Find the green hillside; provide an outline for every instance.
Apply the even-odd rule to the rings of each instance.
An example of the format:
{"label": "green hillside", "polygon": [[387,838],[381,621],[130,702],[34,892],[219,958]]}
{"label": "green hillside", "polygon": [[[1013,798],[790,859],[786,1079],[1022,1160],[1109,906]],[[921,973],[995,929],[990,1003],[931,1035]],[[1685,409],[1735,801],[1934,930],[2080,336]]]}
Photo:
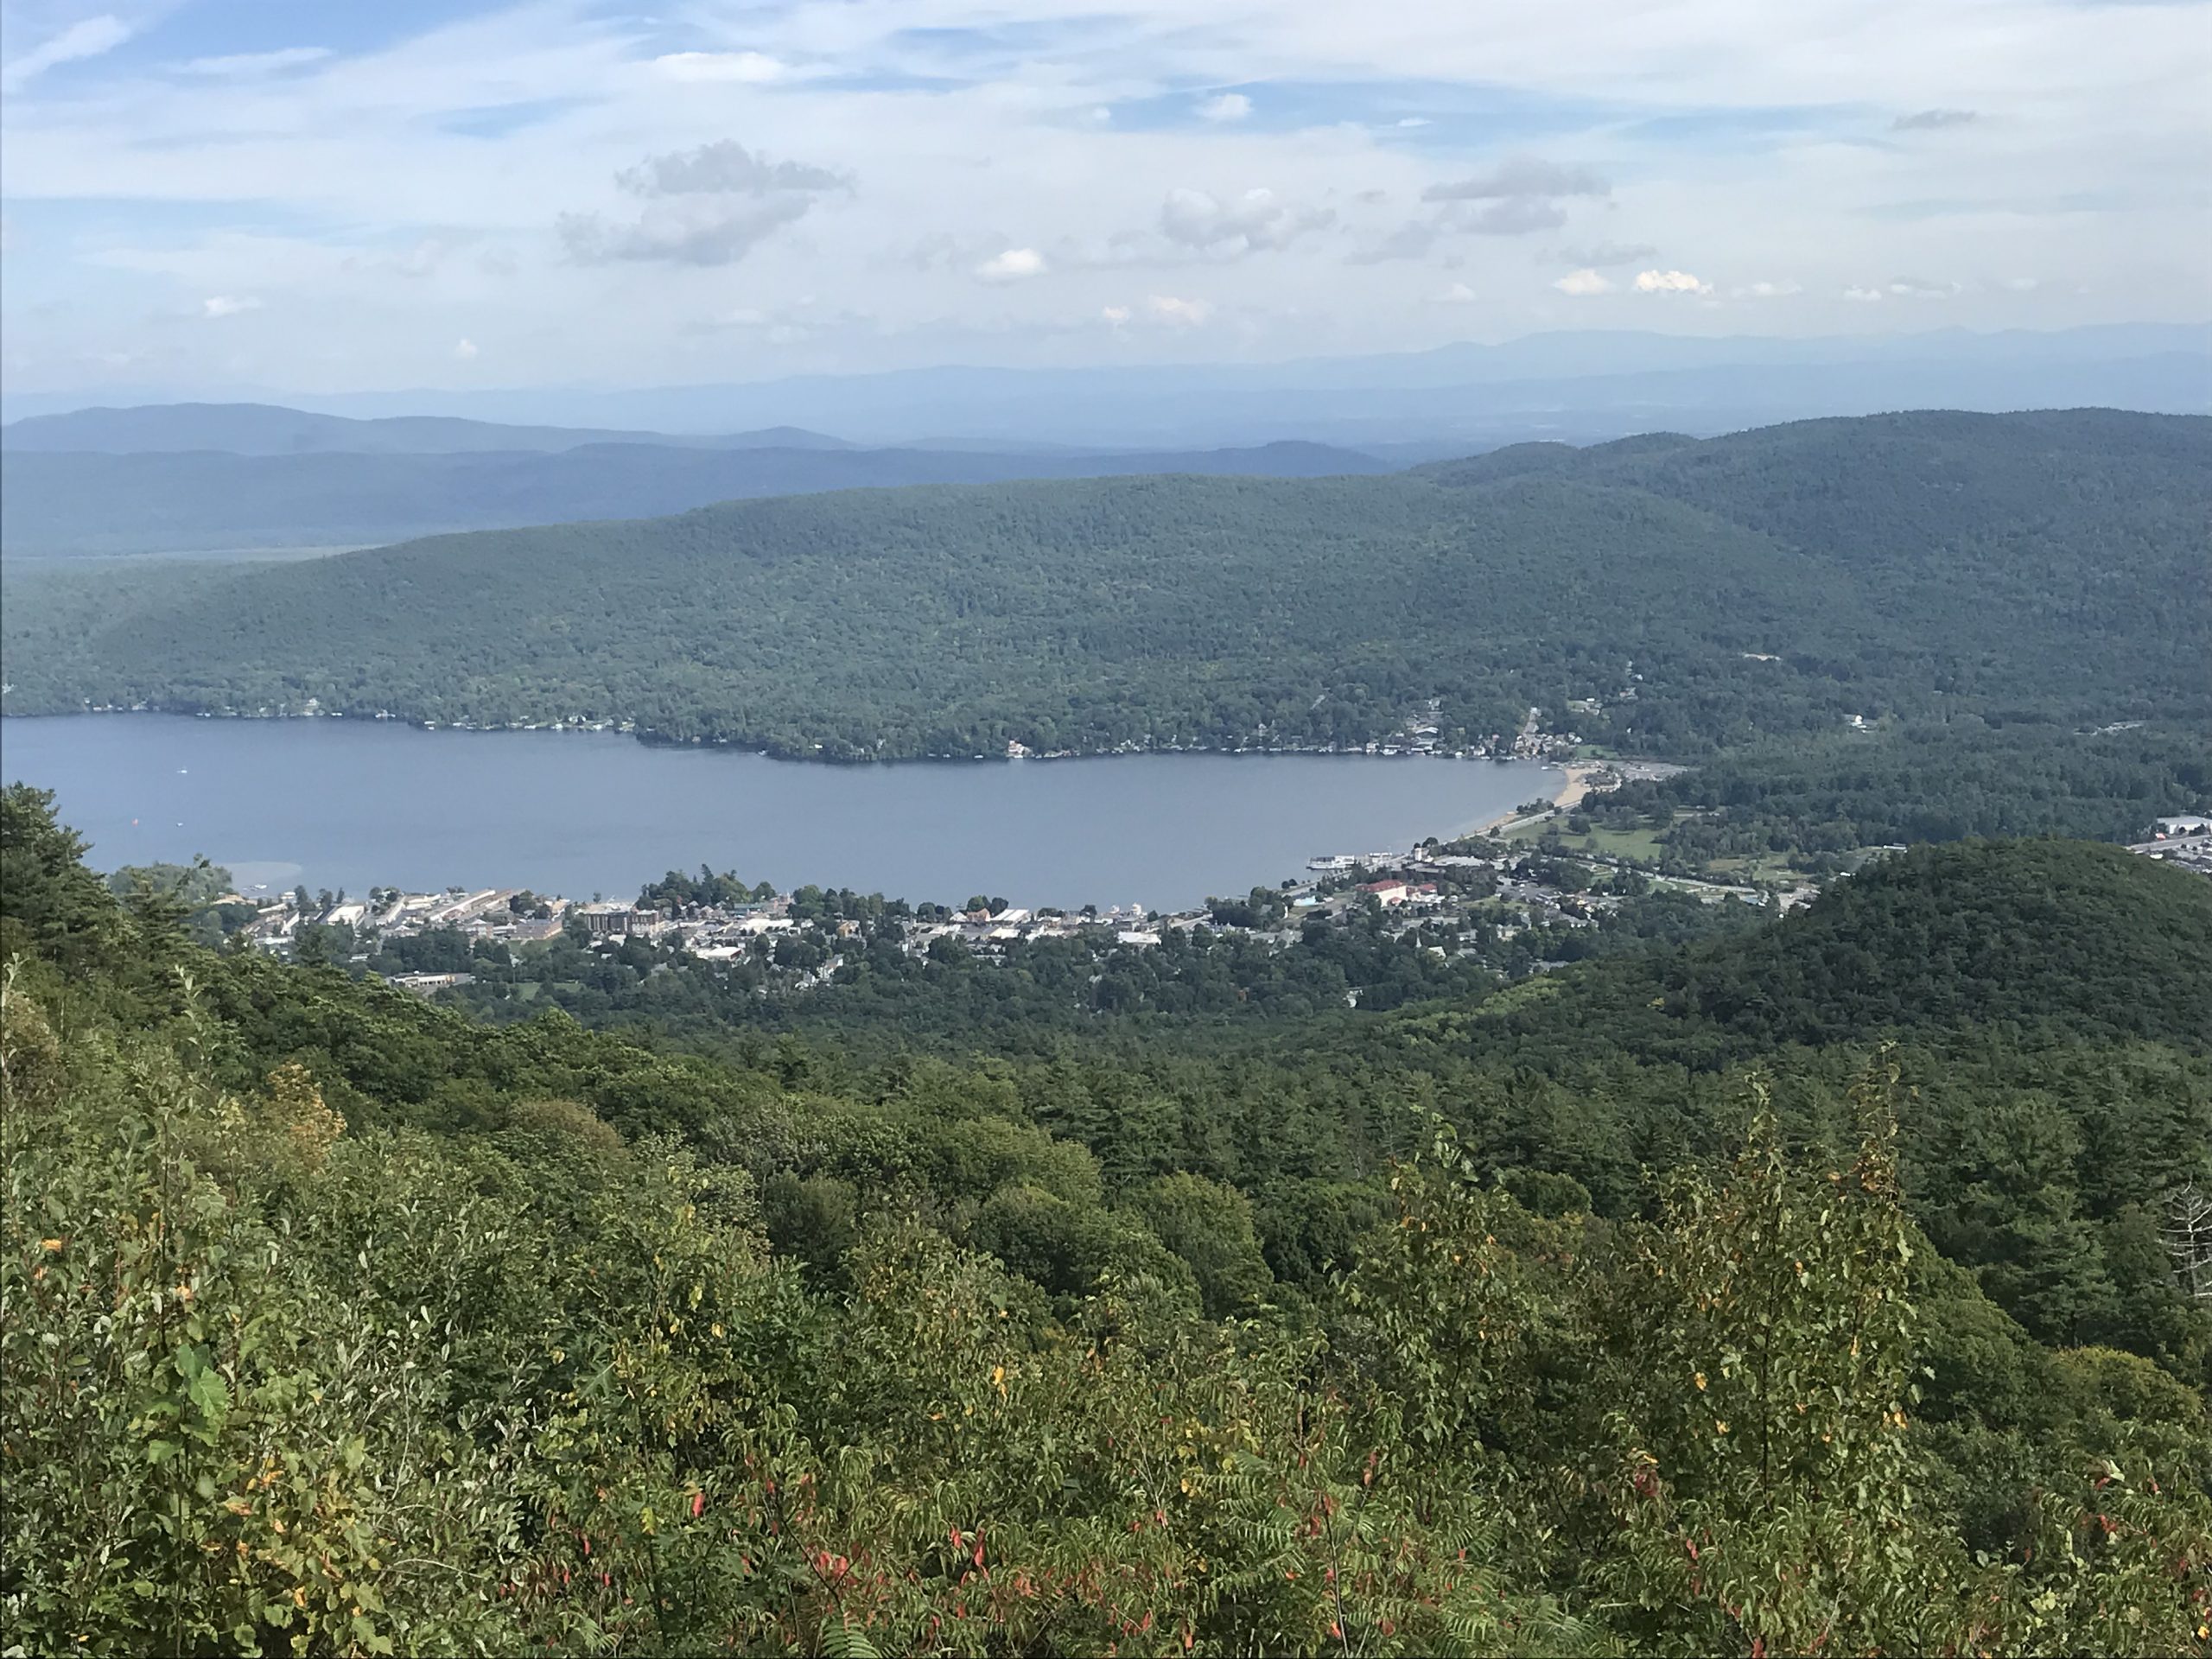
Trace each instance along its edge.
{"label": "green hillside", "polygon": [[[1532,982],[1448,1023],[1471,1052],[1506,1045],[1519,1060],[1583,1061],[1604,1051],[1707,1067],[1794,1045],[1821,1046],[1948,1030],[1994,1029],[2057,1039],[2150,1040],[2212,1053],[2212,880],[2108,847],[2055,840],[1923,845],[1878,860],[1775,925],[1663,952],[1595,963],[1578,976]],[[1433,1016],[1409,1016],[1410,1035],[1431,1042],[1446,1028]]]}
{"label": "green hillside", "polygon": [[[1827,1007],[1815,969],[1859,926],[1866,976],[1930,998],[1967,1043],[1793,1052],[1695,1089],[1665,1065],[1544,1077],[1510,1064],[1221,1058],[1072,1050],[1047,1063],[895,1061],[863,1071],[792,1043],[708,1061],[548,1019],[494,1029],[342,973],[193,948],[152,891],[119,905],[33,791],[0,798],[0,1165],[5,1634],[24,1651],[747,1651],[1021,1653],[2203,1652],[2212,1539],[2212,1322],[2181,1293],[2159,1236],[2158,1204],[2177,1180],[2212,1185],[2212,1081],[2201,1052],[2058,1032],[2018,1046],[2007,1026],[2069,993],[2030,972],[1999,995],[1961,990],[2000,968],[1945,941],[2003,938],[2037,882],[2048,899],[2031,919],[2102,1020],[2158,988],[2202,914],[2089,849],[1974,849],[1895,873],[1734,960],[1747,976],[1796,963],[1796,1000]],[[1721,1007],[1723,957],[1693,952]]]}
{"label": "green hillside", "polygon": [[[97,596],[53,578],[12,587],[3,635],[10,712],[118,704],[257,713],[304,706],[482,725],[581,716],[631,721],[651,733],[839,756],[990,753],[1014,739],[1039,748],[1361,743],[1389,734],[1429,697],[1441,699],[1446,738],[1512,729],[1523,709],[1592,698],[1601,710],[1573,717],[1586,736],[1631,750],[1695,753],[1766,735],[1834,731],[1846,717],[2005,709],[2092,723],[2211,709],[2212,583],[2205,582],[2212,423],[2089,411],[2053,416],[1907,416],[1773,429],[1710,442],[1639,441],[1512,466],[1319,481],[1160,477],[878,492],[734,503],[671,518],[452,537],[237,575],[181,594],[162,575],[123,574]],[[53,620],[72,607],[108,613],[83,639]]]}

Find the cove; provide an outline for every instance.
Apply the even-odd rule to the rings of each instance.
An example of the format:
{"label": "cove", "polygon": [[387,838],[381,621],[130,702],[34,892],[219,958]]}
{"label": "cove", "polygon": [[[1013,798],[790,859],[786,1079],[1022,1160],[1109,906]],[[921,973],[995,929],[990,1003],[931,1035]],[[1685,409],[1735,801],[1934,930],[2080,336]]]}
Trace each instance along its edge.
{"label": "cove", "polygon": [[709,866],[786,887],[806,882],[955,904],[978,892],[1027,906],[1129,905],[1175,911],[1298,874],[1313,855],[1402,849],[1423,837],[1463,832],[1560,786],[1560,772],[1540,763],[1334,755],[1142,754],[1079,760],[830,766],[710,748],[651,746],[616,734],[450,731],[347,719],[218,720],[142,713],[0,721],[0,775],[55,791],[60,817],[89,841],[96,868],[207,855],[247,885],[415,888],[521,887],[574,898],[626,898],[664,871]]}

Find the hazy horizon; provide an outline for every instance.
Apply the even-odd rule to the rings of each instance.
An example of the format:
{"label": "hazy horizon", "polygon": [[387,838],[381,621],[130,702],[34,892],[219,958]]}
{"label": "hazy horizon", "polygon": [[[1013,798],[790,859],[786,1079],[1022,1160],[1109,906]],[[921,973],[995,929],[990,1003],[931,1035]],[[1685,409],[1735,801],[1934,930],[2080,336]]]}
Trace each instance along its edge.
{"label": "hazy horizon", "polygon": [[1536,18],[1417,3],[1357,13],[1306,0],[1253,0],[1231,9],[966,5],[703,6],[647,18],[581,3],[283,10],[216,0],[10,0],[0,11],[0,197],[4,197],[4,373],[10,393],[90,404],[257,386],[305,396],[747,383],[970,364],[1033,368],[1248,363],[1368,355],[1590,328],[1721,337],[1893,339],[1940,327],[2044,331],[2209,315],[2212,39],[2201,5],[2028,3],[1920,7],[1598,4],[1568,30]]}

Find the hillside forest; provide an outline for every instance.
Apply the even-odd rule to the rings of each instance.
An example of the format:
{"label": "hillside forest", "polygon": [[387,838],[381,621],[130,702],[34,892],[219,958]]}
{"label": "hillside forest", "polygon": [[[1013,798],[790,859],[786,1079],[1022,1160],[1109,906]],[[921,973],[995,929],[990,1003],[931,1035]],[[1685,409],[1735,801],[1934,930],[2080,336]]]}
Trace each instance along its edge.
{"label": "hillside forest", "polygon": [[831,760],[1169,748],[1354,747],[1395,740],[1431,704],[1440,748],[1509,740],[1529,709],[1601,750],[1690,760],[1765,745],[1834,744],[1852,730],[1922,734],[1879,764],[1939,773],[1948,733],[2045,748],[2111,728],[2202,733],[2211,713],[2212,419],[2082,410],[2008,416],[1928,413],[1802,423],[1702,442],[1654,435],[1582,449],[1540,443],[1391,475],[1310,479],[1170,475],[834,493],[731,502],[670,518],[481,532],[260,568],[154,562],[90,574],[29,569],[11,576],[0,636],[11,715],[125,707],[244,715],[334,713],[474,726],[606,722],[661,741],[718,742]]}
{"label": "hillside forest", "polygon": [[0,1265],[5,1642],[22,1652],[1786,1654],[2212,1653],[2212,1259],[2201,1224],[2212,1160],[2212,883],[2112,849],[2056,840],[1969,842],[1883,860],[1792,914],[1686,941],[1662,938],[1484,994],[1188,1035],[1174,1017],[1063,1031],[1020,1049],[950,1027],[934,1052],[849,1046],[831,1022],[678,1045],[647,1025],[595,1030],[562,1011],[493,1025],[328,967],[197,943],[175,884],[101,879],[44,795],[18,785],[0,795],[0,1082],[6,1192]]}

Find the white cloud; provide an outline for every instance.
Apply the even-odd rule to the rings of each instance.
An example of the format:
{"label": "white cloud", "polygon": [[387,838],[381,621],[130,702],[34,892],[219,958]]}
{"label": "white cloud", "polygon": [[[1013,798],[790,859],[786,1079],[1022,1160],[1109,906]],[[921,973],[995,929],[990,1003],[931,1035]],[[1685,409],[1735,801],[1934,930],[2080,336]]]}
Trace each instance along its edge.
{"label": "white cloud", "polygon": [[1686,293],[1704,296],[1713,293],[1712,284],[1688,272],[1677,270],[1648,270],[1638,274],[1634,282],[1635,289],[1646,293]]}
{"label": "white cloud", "polygon": [[1201,324],[1211,315],[1213,308],[1209,302],[1154,294],[1147,299],[1147,308],[1151,315],[1161,321],[1178,326],[1188,327]]}
{"label": "white cloud", "polygon": [[114,16],[104,15],[79,21],[18,58],[0,65],[0,90],[12,93],[47,71],[63,64],[101,56],[129,39],[134,32],[132,26]]}
{"label": "white cloud", "polygon": [[653,60],[653,67],[665,77],[680,82],[766,85],[786,79],[791,73],[788,66],[776,58],[757,51],[717,52],[690,51],[664,54]]}
{"label": "white cloud", "polygon": [[1242,93],[1224,92],[1202,102],[1196,106],[1195,111],[1202,119],[1217,123],[1230,123],[1243,120],[1251,114],[1253,107],[1250,98]]}
{"label": "white cloud", "polygon": [[1008,248],[975,267],[974,276],[987,283],[1009,283],[1039,276],[1046,272],[1047,264],[1043,255],[1034,248]]}
{"label": "white cloud", "polygon": [[1408,116],[1399,119],[1395,124],[1400,129],[1417,129],[1432,124],[1428,118],[1415,116]]}
{"label": "white cloud", "polygon": [[1758,299],[1768,299],[1794,296],[1802,292],[1801,285],[1792,280],[1777,281],[1758,281],[1735,288],[1732,292],[1735,296]]}
{"label": "white cloud", "polygon": [[261,308],[264,302],[259,297],[249,296],[232,296],[218,295],[206,298],[201,303],[201,316],[211,320],[222,319]]}
{"label": "white cloud", "polygon": [[1840,296],[1847,302],[1864,303],[1878,303],[1885,298],[1884,291],[1878,288],[1855,285],[1844,288]]}
{"label": "white cloud", "polygon": [[1479,296],[1475,290],[1464,283],[1454,283],[1429,297],[1433,304],[1461,305],[1478,302]]}
{"label": "white cloud", "polygon": [[1901,297],[1925,299],[1942,299],[1955,296],[1961,290],[1957,283],[1936,283],[1914,277],[1901,277],[1891,280],[1887,285],[1887,292]]}
{"label": "white cloud", "polygon": [[1114,327],[1119,327],[1128,322],[1132,315],[1131,308],[1127,306],[1109,304],[1102,308],[1101,315],[1103,320]]}
{"label": "white cloud", "polygon": [[611,224],[596,213],[563,213],[555,229],[571,261],[583,265],[631,261],[715,267],[736,262],[772,233],[804,216],[824,193],[850,188],[850,181],[831,169],[790,161],[772,162],[727,138],[691,150],[658,154],[615,175],[617,187],[647,204],[635,221]]}
{"label": "white cloud", "polygon": [[479,355],[479,348],[472,340],[463,337],[457,341],[452,350],[453,358],[464,362],[472,360]]}
{"label": "white cloud", "polygon": [[798,194],[755,199],[690,198],[651,205],[633,222],[610,224],[596,214],[563,214],[556,223],[556,232],[570,258],[582,265],[623,262],[663,262],[678,265],[717,266],[735,263],[771,234],[805,215],[812,199]]}
{"label": "white cloud", "polygon": [[181,66],[181,72],[190,75],[219,78],[237,78],[273,73],[323,61],[334,55],[330,48],[322,47],[298,47],[255,53],[205,57],[191,60]]}
{"label": "white cloud", "polygon": [[1555,281],[1552,285],[1557,290],[1572,297],[1588,297],[1604,294],[1611,290],[1615,284],[1595,270],[1585,268],[1573,271]]}
{"label": "white cloud", "polygon": [[1172,242],[1192,249],[1232,254],[1284,249],[1302,234],[1327,226],[1335,219],[1332,210],[1299,207],[1279,200],[1269,189],[1256,188],[1225,203],[1198,189],[1178,188],[1168,193],[1160,216],[1160,232]]}
{"label": "white cloud", "polygon": [[[323,34],[328,8],[284,8],[291,38],[195,29],[173,0],[3,0],[6,93],[0,172],[16,235],[5,257],[10,391],[105,390],[94,354],[124,349],[167,395],[200,397],[242,382],[318,392],[466,381],[451,345],[493,326],[501,384],[645,384],[970,362],[1071,364],[1118,352],[1100,308],[1116,301],[1159,357],[1264,359],[1425,348],[1481,324],[1507,336],[1634,306],[1661,327],[1707,323],[1683,308],[1720,298],[1786,333],[1827,327],[1847,284],[1879,292],[1861,327],[2152,321],[2202,308],[2203,83],[2212,64],[2202,6],[2019,4],[1922,8],[1902,32],[1889,8],[1594,0],[1573,14],[1429,1],[1364,9],[1296,0],[1211,9],[1149,0],[1102,10],[1019,0],[626,10],[568,3],[398,9],[376,30]],[[1049,264],[1015,307],[975,269],[1018,246]],[[1637,273],[1697,261],[1720,274],[1713,295],[1635,293]],[[1206,297],[1205,327],[1171,329],[1145,303],[1149,293]],[[263,297],[255,317],[181,328],[210,296]],[[637,167],[742,138],[749,165]],[[1555,278],[1602,272],[1612,305],[1564,304]],[[777,321],[700,336],[684,330],[740,304]],[[1764,296],[1748,272],[1783,271],[1809,297]],[[804,327],[804,350],[765,355],[769,327]],[[940,231],[950,251],[918,271],[906,252]],[[1428,300],[1460,281],[1485,297],[1456,309]],[[1242,119],[1202,121],[1199,105],[1242,99]],[[1955,276],[1892,292],[1879,271]],[[1176,184],[1206,194],[1173,218],[1162,200]],[[819,289],[822,305],[791,322],[797,296]]]}

